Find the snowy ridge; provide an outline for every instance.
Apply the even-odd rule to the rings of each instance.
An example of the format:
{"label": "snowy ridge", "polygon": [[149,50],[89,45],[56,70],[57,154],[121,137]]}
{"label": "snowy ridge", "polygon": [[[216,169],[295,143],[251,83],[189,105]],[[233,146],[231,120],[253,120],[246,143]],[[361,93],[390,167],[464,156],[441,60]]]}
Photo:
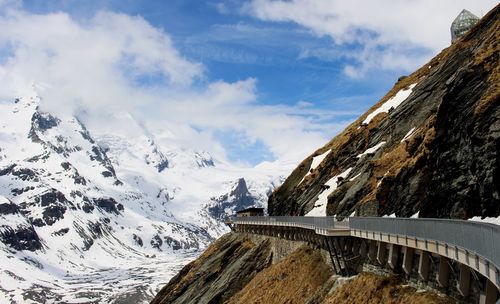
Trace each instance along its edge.
{"label": "snowy ridge", "polygon": [[[76,303],[121,301],[148,302],[160,286],[216,238],[229,230],[220,220],[244,205],[264,206],[268,195],[281,181],[280,174],[264,174],[257,168],[244,169],[217,162],[208,152],[163,145],[129,114],[117,118],[128,125],[127,134],[89,130],[76,116],[56,117],[39,110],[40,97],[33,91],[13,102],[0,102],[0,110],[3,115],[0,128],[0,303],[23,303],[29,301],[39,303],[72,302]],[[225,206],[217,216],[208,210],[216,203]],[[234,187],[243,183],[245,188],[239,192]]]}

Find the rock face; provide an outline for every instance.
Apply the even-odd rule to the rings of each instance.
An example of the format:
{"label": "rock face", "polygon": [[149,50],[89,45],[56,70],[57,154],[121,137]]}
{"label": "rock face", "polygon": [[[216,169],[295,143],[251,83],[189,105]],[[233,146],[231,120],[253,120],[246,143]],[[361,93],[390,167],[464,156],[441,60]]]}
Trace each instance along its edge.
{"label": "rock face", "polygon": [[19,226],[14,230],[13,228],[9,227],[0,231],[0,240],[4,243],[10,246],[16,250],[24,250],[35,251],[41,249],[42,245],[40,240],[36,232],[32,226]]}
{"label": "rock face", "polygon": [[[348,216],[354,212],[360,215],[380,216],[394,213],[398,216],[407,217],[419,212],[420,217],[469,218],[473,216],[500,216],[500,130],[499,49],[500,31],[499,8],[497,7],[466,35],[411,75],[401,78],[390,91],[376,105],[323,147],[316,151],[296,168],[281,187],[273,193],[268,206],[270,215],[306,214],[314,209],[313,214]],[[312,166],[313,160],[325,157],[317,167]],[[335,186],[327,190],[324,185],[329,182]],[[344,172],[344,176],[336,180],[336,185],[331,181]]]}

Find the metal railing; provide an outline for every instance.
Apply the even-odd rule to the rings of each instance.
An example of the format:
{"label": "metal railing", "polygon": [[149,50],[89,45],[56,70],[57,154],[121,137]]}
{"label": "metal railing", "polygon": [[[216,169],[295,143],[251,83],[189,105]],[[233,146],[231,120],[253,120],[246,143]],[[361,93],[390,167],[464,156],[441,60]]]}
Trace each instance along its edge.
{"label": "metal railing", "polygon": [[231,220],[234,222],[263,222],[269,225],[275,224],[280,226],[283,225],[290,224],[291,227],[294,224],[299,224],[311,226],[311,229],[318,228],[327,228],[331,229],[338,228],[343,228],[348,229],[348,225],[347,222],[337,222],[335,217],[318,217],[296,216],[270,216],[266,217],[256,216],[252,216],[248,217],[236,217]]}
{"label": "metal railing", "polygon": [[300,225],[307,226],[311,229],[320,228],[325,229],[352,229],[394,234],[404,236],[418,238],[424,240],[441,242],[453,246],[458,246],[472,253],[475,253],[487,259],[494,264],[498,268],[500,268],[500,226],[492,224],[471,221],[444,219],[427,219],[364,217],[352,217],[347,221],[339,222],[333,217],[278,216],[271,216],[267,217],[259,216],[253,217],[239,217],[231,219],[234,222],[259,222],[267,225],[286,226],[295,226]]}
{"label": "metal railing", "polygon": [[351,217],[349,223],[350,229],[363,230],[386,233],[418,238],[423,240],[436,241],[460,247],[472,253],[476,253],[494,263],[497,268],[500,268],[500,226],[492,224],[461,220],[439,219],[433,219],[389,218],[364,217]]}

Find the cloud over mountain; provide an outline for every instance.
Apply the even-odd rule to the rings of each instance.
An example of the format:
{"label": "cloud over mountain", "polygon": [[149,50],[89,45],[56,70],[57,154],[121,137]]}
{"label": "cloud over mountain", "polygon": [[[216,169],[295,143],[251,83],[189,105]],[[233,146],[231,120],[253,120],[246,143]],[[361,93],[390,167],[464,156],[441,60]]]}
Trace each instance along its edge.
{"label": "cloud over mountain", "polygon": [[[193,147],[210,150],[222,158],[227,158],[224,139],[216,138],[214,134],[219,131],[241,134],[250,142],[261,141],[276,159],[300,159],[309,148],[325,140],[324,130],[333,126],[318,124],[316,113],[305,111],[296,116],[297,108],[292,105],[267,106],[258,101],[257,79],[249,78],[231,82],[220,80],[208,80],[205,66],[183,56],[178,50],[167,32],[153,26],[141,17],[101,10],[91,18],[78,18],[63,12],[43,14],[35,14],[22,9],[18,2],[4,2],[0,22],[0,80],[3,84],[0,90],[0,99],[11,100],[35,84],[42,99],[40,106],[44,110],[54,113],[68,113],[76,115],[87,123],[91,129],[101,129],[110,123],[108,114],[123,111],[134,113],[135,117],[151,127],[156,127],[155,133],[170,132],[177,136],[193,136],[184,140],[201,146]],[[293,139],[302,142],[300,147],[293,149]]]}

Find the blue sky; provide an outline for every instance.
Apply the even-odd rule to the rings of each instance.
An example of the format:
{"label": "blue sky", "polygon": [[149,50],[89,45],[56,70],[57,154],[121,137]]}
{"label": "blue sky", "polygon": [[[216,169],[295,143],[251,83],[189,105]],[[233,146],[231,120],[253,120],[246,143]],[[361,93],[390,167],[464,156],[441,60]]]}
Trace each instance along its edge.
{"label": "blue sky", "polygon": [[[14,9],[25,13],[24,18],[61,12],[84,29],[102,11],[124,14],[132,24],[137,24],[136,16],[166,36],[176,60],[188,65],[190,84],[180,89],[176,86],[166,85],[162,97],[170,96],[169,90],[177,92],[177,98],[167,109],[176,111],[190,102],[179,102],[193,96],[200,100],[207,96],[225,96],[223,92],[215,93],[211,91],[238,88],[244,93],[233,93],[234,100],[227,100],[226,109],[240,106],[239,98],[246,99],[235,121],[225,123],[209,121],[208,115],[220,120],[219,115],[196,113],[189,109],[179,110],[179,116],[186,115],[185,121],[194,133],[205,134],[210,138],[204,148],[210,150],[211,145],[217,146],[229,160],[255,165],[264,160],[274,160],[282,158],[299,160],[310,153],[337,133],[348,123],[363,113],[390,89],[399,76],[409,73],[429,59],[449,43],[449,24],[455,15],[465,6],[477,14],[484,14],[495,5],[495,1],[445,1],[436,5],[433,1],[398,1],[385,0],[373,7],[368,2],[350,1],[299,0],[287,1],[255,0],[198,1],[191,0],[148,1],[130,0],[102,1],[59,1],[27,0],[16,4]],[[135,85],[158,89],[176,73],[175,68],[152,72],[153,68],[149,67],[150,71],[138,74],[135,78]],[[298,128],[288,128],[297,134],[286,134],[278,125],[269,123],[269,135],[256,124],[265,125],[271,120],[280,120]],[[150,108],[158,109],[158,102],[150,107],[142,105],[144,118],[156,116]],[[13,38],[5,38],[1,49],[5,50]],[[296,149],[302,145],[300,152],[288,156],[286,151]],[[298,142],[291,142],[280,138],[296,138]],[[94,25],[93,30],[97,32],[103,27]],[[207,103],[217,104],[216,100],[207,99]],[[242,114],[255,111],[254,117]],[[57,51],[59,46],[49,45]],[[36,50],[35,44],[29,46]]]}
{"label": "blue sky", "polygon": [[[24,2],[26,10],[37,13],[47,13],[61,11],[67,12],[83,22],[94,15],[97,11],[106,10],[141,16],[154,26],[165,30],[172,38],[176,47],[186,57],[205,64],[207,81],[220,79],[230,82],[253,77],[258,79],[259,102],[270,103],[294,103],[301,100],[310,102],[317,106],[337,107],[336,100],[346,98],[352,98],[352,103],[339,104],[339,110],[363,111],[387,90],[404,70],[378,73],[374,76],[359,80],[347,78],[341,73],[346,58],[323,60],[316,58],[300,58],[301,51],[308,48],[331,48],[332,43],[330,37],[318,37],[302,27],[291,23],[285,24],[261,21],[239,12],[243,2],[233,1],[209,1],[189,0],[149,1],[124,0],[108,1],[56,1],[30,0]],[[222,2],[228,11],[222,14],[217,8]]]}

